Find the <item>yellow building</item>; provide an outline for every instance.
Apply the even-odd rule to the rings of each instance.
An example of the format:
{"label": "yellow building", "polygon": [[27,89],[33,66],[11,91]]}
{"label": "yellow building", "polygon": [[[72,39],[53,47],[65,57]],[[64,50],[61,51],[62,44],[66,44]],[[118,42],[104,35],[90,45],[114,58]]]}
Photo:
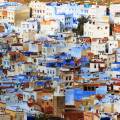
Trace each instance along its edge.
{"label": "yellow building", "polygon": [[17,26],[19,26],[22,21],[24,21],[30,17],[30,11],[29,7],[25,6],[27,5],[21,5],[21,4],[17,6],[11,6],[7,7],[7,20],[11,23]]}
{"label": "yellow building", "polygon": [[24,120],[24,112],[23,111],[19,111],[11,109],[6,109],[6,104],[2,102],[0,102],[0,120]]}
{"label": "yellow building", "polygon": [[7,10],[5,8],[1,7],[0,10],[0,19],[5,19],[7,16]]}
{"label": "yellow building", "polygon": [[11,120],[11,116],[8,114],[0,114],[0,120]]}

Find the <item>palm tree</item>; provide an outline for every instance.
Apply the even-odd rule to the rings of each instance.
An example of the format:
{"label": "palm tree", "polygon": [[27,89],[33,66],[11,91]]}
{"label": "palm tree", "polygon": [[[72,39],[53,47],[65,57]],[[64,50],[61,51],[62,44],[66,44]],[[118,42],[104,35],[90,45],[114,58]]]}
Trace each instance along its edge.
{"label": "palm tree", "polygon": [[74,34],[75,32],[77,36],[78,35],[82,36],[84,32],[84,23],[87,23],[89,20],[89,15],[88,17],[80,16],[82,17],[78,18],[78,24],[77,28],[73,28],[72,32],[73,30]]}

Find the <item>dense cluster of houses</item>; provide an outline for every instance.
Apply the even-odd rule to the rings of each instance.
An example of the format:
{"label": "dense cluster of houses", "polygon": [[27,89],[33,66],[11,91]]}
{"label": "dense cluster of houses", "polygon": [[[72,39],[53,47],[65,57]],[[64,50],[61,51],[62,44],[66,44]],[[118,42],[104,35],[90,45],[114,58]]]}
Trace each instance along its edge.
{"label": "dense cluster of houses", "polygon": [[[120,118],[120,66],[120,4],[112,4],[109,6],[104,5],[78,4],[74,2],[63,3],[53,2],[52,3],[46,2],[41,2],[37,0],[33,0],[28,4],[22,4],[18,2],[11,2],[4,0],[0,0],[0,120],[34,120],[36,116],[43,115],[52,116],[52,120],[56,117],[60,119],[71,120],[119,120]],[[78,19],[84,16],[89,18],[87,22],[83,24],[83,36],[79,35],[72,31],[74,29],[78,29],[79,23]]]}

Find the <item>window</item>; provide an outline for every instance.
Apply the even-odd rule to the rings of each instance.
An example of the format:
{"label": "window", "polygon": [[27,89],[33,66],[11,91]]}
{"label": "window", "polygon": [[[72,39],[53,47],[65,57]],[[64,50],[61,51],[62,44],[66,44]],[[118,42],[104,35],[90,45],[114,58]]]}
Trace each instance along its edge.
{"label": "window", "polygon": [[71,80],[71,76],[69,76],[69,80]]}
{"label": "window", "polygon": [[87,91],[87,87],[85,85],[84,87],[84,91]]}
{"label": "window", "polygon": [[34,62],[36,62],[36,59],[34,59]]}
{"label": "window", "polygon": [[88,87],[88,91],[91,91],[91,87]]}
{"label": "window", "polygon": [[120,78],[120,75],[116,75],[117,78]]}
{"label": "window", "polygon": [[96,68],[96,64],[94,64],[94,68]]}
{"label": "window", "polygon": [[106,25],[105,29],[109,28],[107,27]]}
{"label": "window", "polygon": [[91,24],[91,21],[89,21],[89,24]]}
{"label": "window", "polygon": [[92,91],[96,90],[94,89],[96,88],[92,87]]}
{"label": "window", "polygon": [[4,64],[6,64],[6,61],[4,61]]}
{"label": "window", "polygon": [[68,86],[68,83],[66,83],[65,86]]}
{"label": "window", "polygon": [[72,86],[72,83],[70,83],[70,86]]}
{"label": "window", "polygon": [[97,27],[98,30],[100,27]]}

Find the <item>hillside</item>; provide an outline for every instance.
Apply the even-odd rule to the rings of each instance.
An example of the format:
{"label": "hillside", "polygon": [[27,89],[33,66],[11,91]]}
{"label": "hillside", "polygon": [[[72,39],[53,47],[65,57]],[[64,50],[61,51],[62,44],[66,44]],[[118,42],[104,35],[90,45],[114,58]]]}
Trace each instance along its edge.
{"label": "hillside", "polygon": [[[116,4],[120,3],[120,0],[40,0],[38,1],[45,2],[57,2],[55,1],[60,2],[67,2],[74,1],[80,3],[88,3],[95,4],[97,2],[99,4],[104,4],[115,3],[113,4],[118,3]],[[18,2],[26,4],[24,3],[28,3],[32,0],[9,0],[7,1],[16,2],[14,1]]]}

